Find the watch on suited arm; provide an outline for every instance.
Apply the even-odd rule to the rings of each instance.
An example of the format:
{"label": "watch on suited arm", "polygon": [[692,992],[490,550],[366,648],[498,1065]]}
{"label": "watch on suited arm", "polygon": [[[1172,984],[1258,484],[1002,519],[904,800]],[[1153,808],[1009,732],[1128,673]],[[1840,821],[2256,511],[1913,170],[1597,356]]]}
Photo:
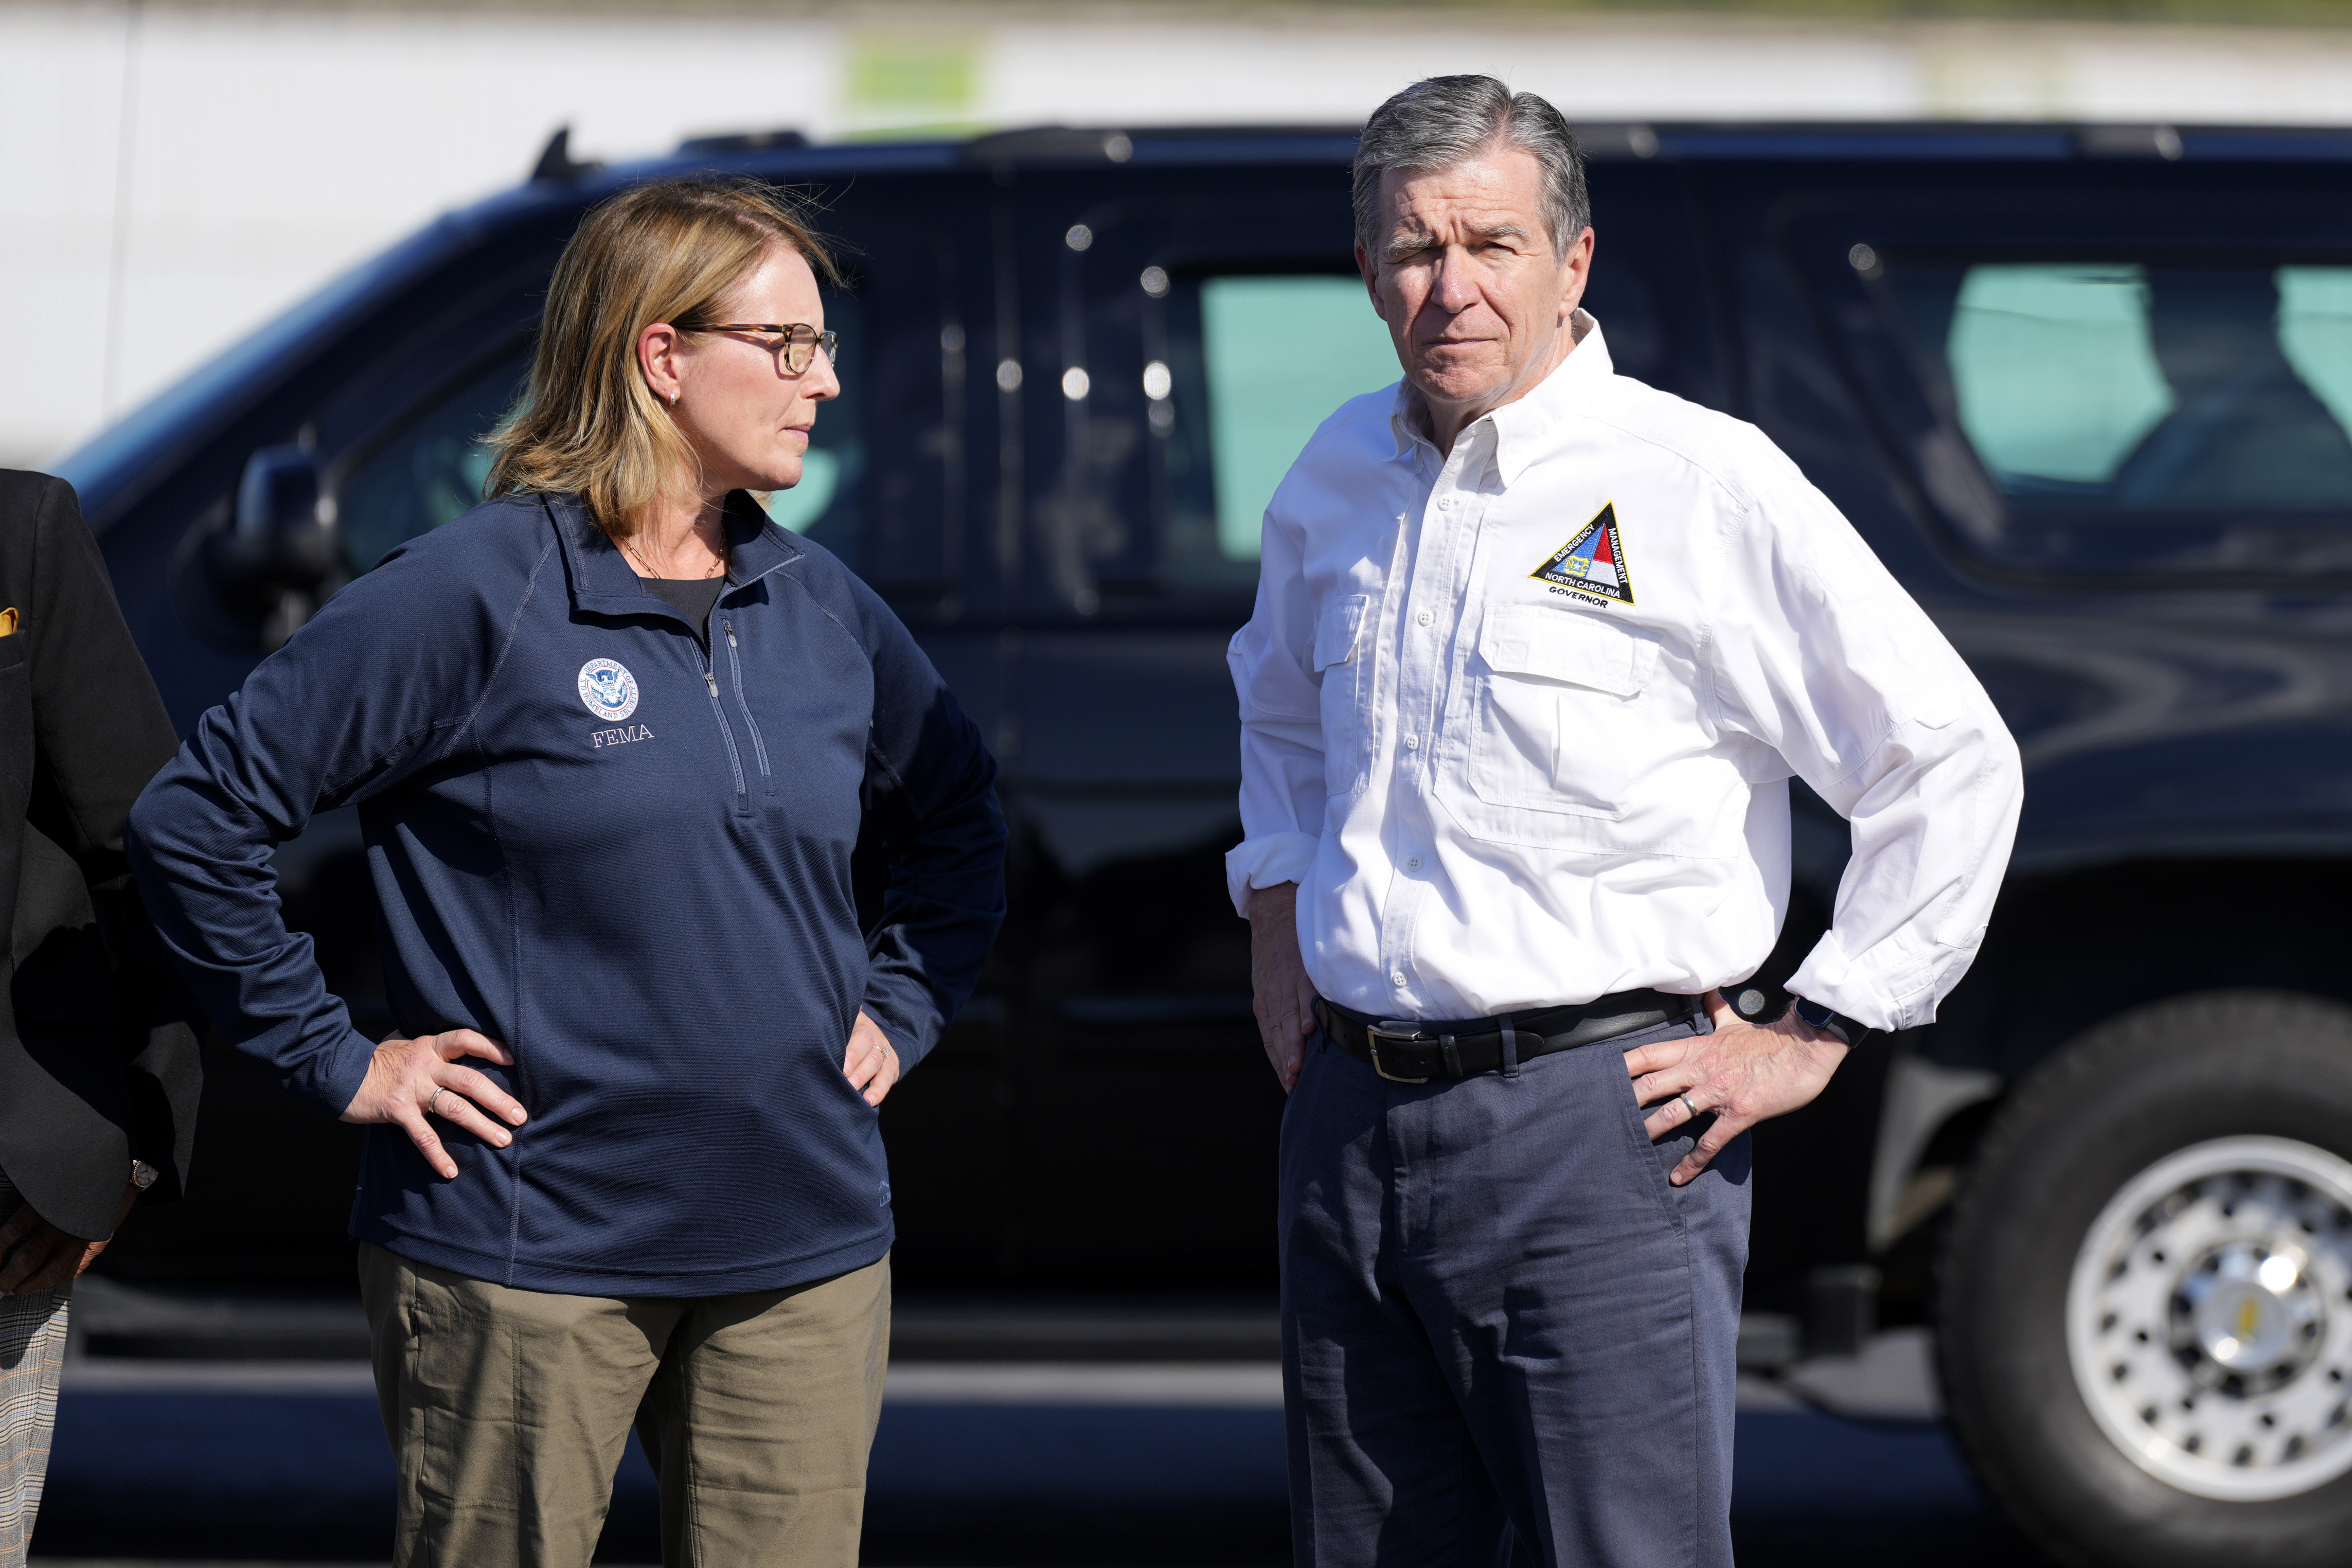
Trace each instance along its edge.
{"label": "watch on suited arm", "polygon": [[1826,1005],[1796,995],[1792,1000],[1791,1011],[1800,1020],[1818,1032],[1828,1034],[1850,1047],[1859,1047],[1883,1032],[1873,1028],[1848,1016],[1838,1013]]}

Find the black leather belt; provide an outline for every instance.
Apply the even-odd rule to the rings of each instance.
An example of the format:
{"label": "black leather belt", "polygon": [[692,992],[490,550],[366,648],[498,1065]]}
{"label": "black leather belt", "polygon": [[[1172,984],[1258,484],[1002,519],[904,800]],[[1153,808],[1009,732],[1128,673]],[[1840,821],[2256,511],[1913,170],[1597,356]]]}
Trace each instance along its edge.
{"label": "black leather belt", "polygon": [[1514,1060],[1520,1061],[1598,1042],[1683,1018],[1697,1010],[1697,997],[1638,989],[1606,994],[1589,1003],[1465,1021],[1380,1020],[1318,998],[1314,1007],[1326,1033],[1344,1049],[1391,1081],[1420,1084],[1437,1078],[1460,1079],[1498,1070],[1505,1065],[1505,1031],[1511,1031]]}

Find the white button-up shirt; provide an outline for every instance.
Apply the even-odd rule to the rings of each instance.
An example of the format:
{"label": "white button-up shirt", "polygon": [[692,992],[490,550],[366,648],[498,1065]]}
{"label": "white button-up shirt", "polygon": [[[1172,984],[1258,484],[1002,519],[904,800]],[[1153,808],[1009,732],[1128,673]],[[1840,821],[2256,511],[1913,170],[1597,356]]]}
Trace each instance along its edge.
{"label": "white button-up shirt", "polygon": [[2017,749],[1978,680],[1833,506],[1759,430],[1614,374],[1598,323],[1579,312],[1580,346],[1533,392],[1472,422],[1443,458],[1422,433],[1409,384],[1346,403],[1312,437],[1268,506],[1256,608],[1228,650],[1243,716],[1243,841],[1226,858],[1236,909],[1255,888],[1297,881],[1299,933],[1309,977],[1326,998],[1378,1016],[1450,1020],[1582,1001],[1636,986],[1690,994],[1747,980],[1770,953],[1787,909],[1791,858],[1787,778],[1801,777],[1851,822],[1853,845],[1830,930],[1790,981],[1790,990],[1878,1028],[1924,1025],[1974,958],[2006,864],[2022,794]]}

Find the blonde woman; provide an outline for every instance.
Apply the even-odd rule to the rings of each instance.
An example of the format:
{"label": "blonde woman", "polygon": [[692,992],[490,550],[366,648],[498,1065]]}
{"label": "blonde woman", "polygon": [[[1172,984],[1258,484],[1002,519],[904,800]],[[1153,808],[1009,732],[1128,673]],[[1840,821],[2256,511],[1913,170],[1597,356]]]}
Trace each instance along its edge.
{"label": "blonde woman", "polygon": [[[199,727],[132,813],[133,858],[157,921],[220,1029],[319,1110],[371,1125],[353,1216],[383,1412],[400,1472],[398,1563],[586,1565],[633,1421],[661,1479],[666,1563],[854,1564],[887,1344],[893,1215],[876,1108],[971,989],[1001,914],[1003,829],[982,741],[898,619],[828,553],[771,525],[747,494],[796,484],[813,422],[838,390],[819,286],[834,268],[798,210],[766,186],[698,179],[634,187],[589,214],[554,271],[527,397],[499,433],[489,503],[401,549],[342,592]],[[357,801],[374,875],[396,1037],[364,1039],[276,906],[268,853],[319,809]],[[880,923],[862,933],[850,883],[851,851],[867,820],[898,850]]]}

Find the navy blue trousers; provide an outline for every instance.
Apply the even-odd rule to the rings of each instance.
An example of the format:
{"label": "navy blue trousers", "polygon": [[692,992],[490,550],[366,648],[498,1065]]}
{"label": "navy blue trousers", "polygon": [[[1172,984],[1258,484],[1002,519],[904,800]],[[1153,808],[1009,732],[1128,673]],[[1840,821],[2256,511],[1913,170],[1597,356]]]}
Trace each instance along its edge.
{"label": "navy blue trousers", "polygon": [[1281,1126],[1279,1204],[1285,1390],[1297,1568],[1484,1568],[1505,1560],[1512,1534],[1543,1568],[1710,1568],[1728,1564],[1738,1320],[1749,1219],[1749,1139],[1734,1140],[1695,1183],[1676,1190],[1665,1178],[1695,1142],[1684,1130],[1652,1142],[1622,1057],[1638,1044],[1712,1028],[1701,1016],[1521,1064],[1515,1070],[1416,1086],[1386,1081],[1326,1038],[1315,1039]]}

